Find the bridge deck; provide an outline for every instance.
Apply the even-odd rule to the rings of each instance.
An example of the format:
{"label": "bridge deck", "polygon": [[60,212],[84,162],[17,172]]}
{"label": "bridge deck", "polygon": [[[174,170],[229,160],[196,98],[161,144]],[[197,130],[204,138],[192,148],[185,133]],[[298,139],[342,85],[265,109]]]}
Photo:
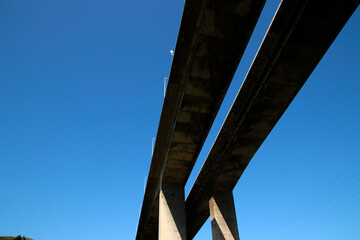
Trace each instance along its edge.
{"label": "bridge deck", "polygon": [[233,190],[249,162],[296,95],[359,4],[358,0],[330,1],[306,1],[284,0],[281,4],[264,39],[241,88],[208,156],[186,200],[187,222],[187,229],[188,239],[192,239],[196,234],[209,216],[209,199],[214,191]]}
{"label": "bridge deck", "polygon": [[161,181],[185,184],[188,178],[228,88],[263,7],[265,0],[227,1],[205,0],[197,0],[193,1],[186,1],[169,78],[168,85],[160,120],[154,151],[149,173],[136,239],[157,239],[158,225],[158,197]]}

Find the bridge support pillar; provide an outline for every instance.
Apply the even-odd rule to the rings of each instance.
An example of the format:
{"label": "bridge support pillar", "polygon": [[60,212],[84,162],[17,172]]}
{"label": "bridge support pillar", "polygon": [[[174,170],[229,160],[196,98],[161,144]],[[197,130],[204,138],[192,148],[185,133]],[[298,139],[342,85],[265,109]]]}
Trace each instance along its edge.
{"label": "bridge support pillar", "polygon": [[225,192],[216,192],[212,197],[209,202],[212,232],[213,240],[239,240],[239,234],[237,224],[233,195],[231,191]]}
{"label": "bridge support pillar", "polygon": [[162,183],[159,199],[159,240],[186,240],[186,221],[185,204],[184,187],[182,184]]}

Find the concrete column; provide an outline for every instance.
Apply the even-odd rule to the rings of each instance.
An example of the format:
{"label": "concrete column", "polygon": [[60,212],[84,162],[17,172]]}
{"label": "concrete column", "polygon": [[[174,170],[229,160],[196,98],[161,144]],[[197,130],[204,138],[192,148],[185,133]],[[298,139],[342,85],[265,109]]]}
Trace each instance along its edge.
{"label": "concrete column", "polygon": [[185,206],[184,185],[180,184],[163,183],[161,187],[159,199],[159,240],[186,240],[186,219]]}
{"label": "concrete column", "polygon": [[239,240],[239,234],[238,230],[233,197],[231,190],[226,192],[216,192],[210,200],[209,203],[211,222],[213,240]]}

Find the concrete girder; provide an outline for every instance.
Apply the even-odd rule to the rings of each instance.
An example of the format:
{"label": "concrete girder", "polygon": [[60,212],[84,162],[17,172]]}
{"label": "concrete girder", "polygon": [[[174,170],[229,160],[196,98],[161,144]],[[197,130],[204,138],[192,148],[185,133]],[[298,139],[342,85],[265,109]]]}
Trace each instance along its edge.
{"label": "concrete girder", "polygon": [[[136,239],[156,239],[158,227],[156,224],[158,216],[156,206],[159,202],[159,195],[161,182],[181,183],[184,187],[209,131],[243,54],[264,4],[265,0],[220,1],[214,0],[187,0],[185,4],[169,78],[155,145],[139,222]],[[179,149],[186,149],[183,153]]]}
{"label": "concrete girder", "polygon": [[359,4],[359,0],[329,1],[321,1],[283,0],[278,9],[256,56],[209,154],[186,200],[187,222],[188,239],[192,239],[196,234],[209,216],[207,204],[215,191],[232,191],[250,161],[254,155],[308,78]]}

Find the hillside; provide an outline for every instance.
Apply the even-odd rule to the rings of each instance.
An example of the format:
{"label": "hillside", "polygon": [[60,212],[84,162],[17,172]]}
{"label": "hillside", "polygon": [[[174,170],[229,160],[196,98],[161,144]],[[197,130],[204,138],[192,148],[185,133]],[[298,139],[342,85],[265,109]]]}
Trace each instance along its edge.
{"label": "hillside", "polygon": [[25,237],[18,236],[18,237],[3,236],[0,236],[0,240],[33,240],[33,239]]}

